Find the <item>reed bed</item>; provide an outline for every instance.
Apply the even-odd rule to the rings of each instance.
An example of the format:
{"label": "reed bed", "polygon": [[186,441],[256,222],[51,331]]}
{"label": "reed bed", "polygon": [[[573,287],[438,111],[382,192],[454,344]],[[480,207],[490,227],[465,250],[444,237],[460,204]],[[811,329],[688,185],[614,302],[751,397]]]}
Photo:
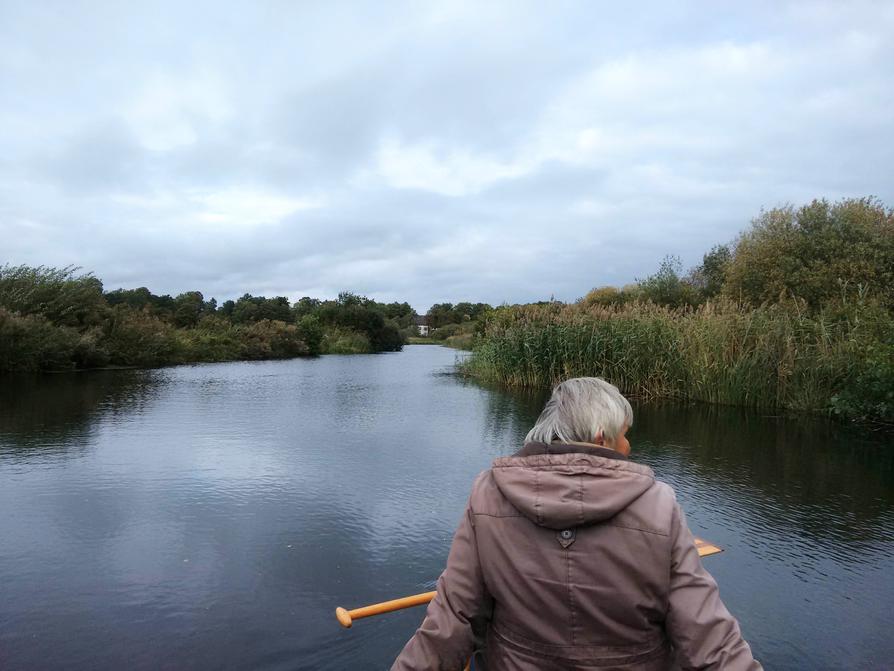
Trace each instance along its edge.
{"label": "reed bed", "polygon": [[[483,380],[521,387],[546,387],[568,377],[598,376],[613,382],[626,394],[645,399],[667,398],[760,408],[780,408],[813,412],[835,412],[835,400],[861,394],[861,381],[867,374],[879,376],[878,366],[866,360],[866,351],[894,352],[891,313],[867,311],[845,315],[808,314],[795,305],[772,305],[750,310],[731,302],[719,302],[686,309],[663,308],[649,303],[588,307],[556,304],[502,308],[489,319],[472,357],[464,364],[465,373]],[[843,414],[885,420],[893,409],[883,400],[868,410],[858,402]],[[879,383],[894,388],[894,372],[886,368]]]}

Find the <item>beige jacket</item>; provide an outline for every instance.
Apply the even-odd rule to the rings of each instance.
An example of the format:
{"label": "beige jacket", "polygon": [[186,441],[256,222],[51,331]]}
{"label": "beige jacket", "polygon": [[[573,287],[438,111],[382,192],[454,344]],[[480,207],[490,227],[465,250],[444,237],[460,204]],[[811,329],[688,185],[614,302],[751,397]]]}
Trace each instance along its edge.
{"label": "beige jacket", "polygon": [[760,670],[735,620],[721,602],[715,580],[704,570],[672,488],[656,480],[650,468],[630,461],[610,449],[578,445],[530,443],[515,456],[498,459],[475,480],[465,513],[455,535],[445,570],[438,580],[437,595],[428,607],[425,620],[395,662],[391,670],[461,669],[475,650],[477,667],[494,671],[546,671],[564,669],[633,669],[647,671],[675,668],[691,669]]}

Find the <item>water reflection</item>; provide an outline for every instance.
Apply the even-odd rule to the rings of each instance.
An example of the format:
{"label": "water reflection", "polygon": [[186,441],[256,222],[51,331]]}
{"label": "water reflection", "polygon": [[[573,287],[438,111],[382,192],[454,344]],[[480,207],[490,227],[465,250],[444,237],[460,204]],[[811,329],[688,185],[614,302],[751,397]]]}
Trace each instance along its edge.
{"label": "water reflection", "polygon": [[42,458],[85,449],[95,428],[95,422],[101,417],[127,415],[140,411],[151,396],[159,375],[151,371],[99,371],[91,373],[44,375],[11,375],[0,378],[0,459],[37,457]]}
{"label": "water reflection", "polygon": [[726,407],[655,405],[637,407],[637,423],[630,435],[639,454],[665,476],[677,480],[684,491],[696,494],[688,485],[694,481],[709,483],[711,488],[747,500],[747,509],[764,517],[764,526],[776,522],[820,542],[857,544],[852,550],[880,541],[891,541],[891,528],[885,523],[894,503],[894,454],[881,436],[818,419],[766,417]]}
{"label": "water reflection", "polygon": [[[546,394],[482,387],[451,374],[454,352],[440,348],[415,346],[402,353],[275,362],[220,364],[39,379],[26,386],[0,385],[0,615],[0,668],[199,668],[340,669],[386,667],[423,616],[421,608],[361,622],[347,633],[331,617],[335,605],[355,606],[430,589],[441,569],[473,478],[495,457],[515,451],[542,408]],[[820,423],[762,418],[723,409],[664,405],[636,407],[637,422],[631,435],[637,457],[674,485],[695,529],[728,549],[710,563],[724,594],[768,668],[871,667],[872,660],[892,658],[885,624],[892,587],[892,455],[876,441]]]}
{"label": "water reflection", "polygon": [[486,389],[488,393],[482,396],[486,417],[483,428],[483,434],[487,445],[492,448],[494,457],[510,454],[520,449],[526,435],[534,424],[549,396],[549,390],[509,389],[493,384],[476,382],[462,377],[457,377],[457,384],[476,390]]}

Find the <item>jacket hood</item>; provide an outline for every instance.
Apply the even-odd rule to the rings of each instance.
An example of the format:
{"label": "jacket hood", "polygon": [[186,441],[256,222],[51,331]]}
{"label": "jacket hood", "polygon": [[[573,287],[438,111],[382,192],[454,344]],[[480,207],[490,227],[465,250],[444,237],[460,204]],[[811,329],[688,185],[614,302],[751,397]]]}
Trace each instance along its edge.
{"label": "jacket hood", "polygon": [[626,508],[651,487],[655,481],[654,474],[649,467],[629,461],[625,457],[606,448],[580,446],[573,444],[551,444],[529,443],[516,455],[494,460],[492,470],[495,483],[507,500],[526,517],[537,525],[553,529],[563,529],[601,522],[614,516]]}

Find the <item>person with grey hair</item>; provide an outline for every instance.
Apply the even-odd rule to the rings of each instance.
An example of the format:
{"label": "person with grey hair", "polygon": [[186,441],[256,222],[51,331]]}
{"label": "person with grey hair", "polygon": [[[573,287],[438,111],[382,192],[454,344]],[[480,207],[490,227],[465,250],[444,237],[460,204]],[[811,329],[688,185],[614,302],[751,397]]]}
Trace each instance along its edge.
{"label": "person with grey hair", "polygon": [[557,385],[535,425],[524,440],[528,443],[589,443],[600,444],[600,440],[615,440],[633,425],[633,412],[630,404],[613,385],[599,378],[574,378]]}
{"label": "person with grey hair", "polygon": [[478,475],[424,621],[393,664],[392,671],[432,669],[463,669],[474,652],[475,669],[526,671],[609,668],[654,671],[677,668],[754,671],[763,668],[754,659],[736,621],[720,600],[716,581],[703,569],[693,538],[671,487],[656,480],[651,468],[629,460],[630,444],[625,435],[633,423],[632,407],[615,386],[599,378],[572,378],[557,385],[519,453],[493,461],[492,468]]}

